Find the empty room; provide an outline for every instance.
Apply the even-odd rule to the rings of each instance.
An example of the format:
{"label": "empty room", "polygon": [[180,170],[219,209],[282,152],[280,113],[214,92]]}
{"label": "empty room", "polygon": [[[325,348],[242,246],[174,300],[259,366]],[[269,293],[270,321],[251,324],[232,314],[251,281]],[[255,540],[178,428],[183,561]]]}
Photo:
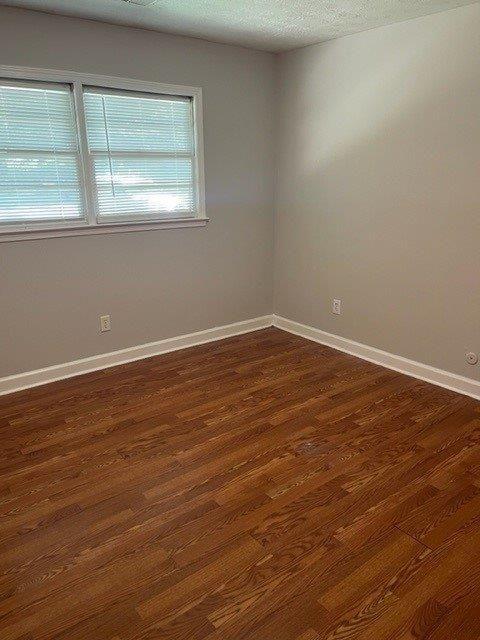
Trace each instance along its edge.
{"label": "empty room", "polygon": [[480,640],[480,3],[463,0],[0,0],[0,640]]}

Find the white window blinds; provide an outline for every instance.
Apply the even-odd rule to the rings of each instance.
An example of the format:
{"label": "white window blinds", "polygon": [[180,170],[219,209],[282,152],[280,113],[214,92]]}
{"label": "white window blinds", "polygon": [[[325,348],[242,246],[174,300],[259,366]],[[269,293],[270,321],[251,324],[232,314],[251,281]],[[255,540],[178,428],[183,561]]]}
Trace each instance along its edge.
{"label": "white window blinds", "polygon": [[89,152],[96,186],[97,216],[99,221],[133,220],[188,217],[196,216],[195,169],[195,153],[192,99],[188,97],[171,96],[87,87],[83,90]]}
{"label": "white window blinds", "polygon": [[79,166],[79,154],[72,94],[69,85],[17,81],[0,79],[0,224],[26,226],[59,221],[65,222],[83,220],[84,212]]}

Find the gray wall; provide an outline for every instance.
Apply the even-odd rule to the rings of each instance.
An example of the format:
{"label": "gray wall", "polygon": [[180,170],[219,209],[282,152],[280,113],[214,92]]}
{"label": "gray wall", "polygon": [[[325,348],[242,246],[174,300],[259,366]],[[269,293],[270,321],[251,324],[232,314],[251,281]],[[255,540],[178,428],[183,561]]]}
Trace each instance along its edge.
{"label": "gray wall", "polygon": [[[274,104],[274,55],[192,39],[0,7],[0,64],[63,69],[203,87],[207,215],[212,219],[206,228],[153,231],[0,244],[0,377],[92,355],[271,313],[272,306],[273,144],[272,115]],[[112,315],[112,332],[99,334],[99,314]]]}
{"label": "gray wall", "polygon": [[[375,30],[281,55],[279,63],[279,84],[277,206],[275,228],[275,312],[288,318],[413,359],[478,379],[480,370],[463,362],[466,350],[480,351],[480,5],[475,5]],[[331,312],[332,297],[343,299],[343,316],[334,316]]]}
{"label": "gray wall", "polygon": [[[207,207],[211,222],[205,229],[166,230],[0,244],[0,376],[33,369],[261,315],[272,312],[272,276],[275,272],[274,311],[291,319],[457,373],[478,378],[480,370],[464,364],[464,351],[479,350],[480,304],[480,8],[478,4],[287,53],[277,57],[277,96],[274,85],[275,58],[268,54],[196,40],[0,7],[0,63],[65,69],[200,86],[204,88]],[[277,151],[275,242],[275,265],[272,271],[273,148]],[[105,334],[98,333],[98,315],[111,313],[113,330]],[[331,315],[331,299],[343,299],[343,316]]]}

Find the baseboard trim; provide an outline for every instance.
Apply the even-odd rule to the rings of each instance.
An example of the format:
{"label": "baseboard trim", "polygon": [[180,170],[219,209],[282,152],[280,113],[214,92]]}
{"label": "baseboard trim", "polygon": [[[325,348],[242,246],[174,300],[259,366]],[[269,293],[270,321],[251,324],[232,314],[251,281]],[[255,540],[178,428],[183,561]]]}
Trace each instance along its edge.
{"label": "baseboard trim", "polygon": [[465,377],[418,362],[348,339],[294,321],[274,314],[273,319],[273,326],[352,355],[399,372],[471,397],[480,400],[480,382],[470,378]]}
{"label": "baseboard trim", "polygon": [[260,317],[149,343],[18,374],[0,378],[0,395],[7,394],[56,381],[104,369],[197,345],[215,341],[268,327],[272,325],[281,329],[396,371],[474,398],[480,401],[480,382],[381,350],[277,315],[266,315]]}
{"label": "baseboard trim", "polygon": [[251,332],[260,329],[272,326],[272,315],[267,315],[231,324],[157,341],[85,358],[36,370],[0,378],[0,395],[6,394],[95,371],[177,350]]}

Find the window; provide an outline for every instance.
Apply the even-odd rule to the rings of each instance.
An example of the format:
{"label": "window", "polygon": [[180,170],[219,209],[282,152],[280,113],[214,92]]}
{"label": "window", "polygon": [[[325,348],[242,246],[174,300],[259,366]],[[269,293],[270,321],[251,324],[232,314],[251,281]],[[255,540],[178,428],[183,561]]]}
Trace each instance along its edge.
{"label": "window", "polygon": [[65,85],[51,85],[36,83],[6,82],[2,81],[0,85],[0,216],[2,224],[11,224],[52,221],[80,220],[84,217],[79,172],[79,155],[72,98],[69,87]]}
{"label": "window", "polygon": [[18,78],[22,70],[0,67],[0,240],[128,230],[161,226],[197,226],[206,222],[203,201],[203,167],[201,129],[201,89],[116,80],[101,77],[26,70],[26,80]]}
{"label": "window", "polygon": [[99,221],[145,218],[176,215],[189,217],[195,214],[194,154],[192,99],[170,96],[161,96],[88,88],[84,92],[88,145],[95,177]]}

